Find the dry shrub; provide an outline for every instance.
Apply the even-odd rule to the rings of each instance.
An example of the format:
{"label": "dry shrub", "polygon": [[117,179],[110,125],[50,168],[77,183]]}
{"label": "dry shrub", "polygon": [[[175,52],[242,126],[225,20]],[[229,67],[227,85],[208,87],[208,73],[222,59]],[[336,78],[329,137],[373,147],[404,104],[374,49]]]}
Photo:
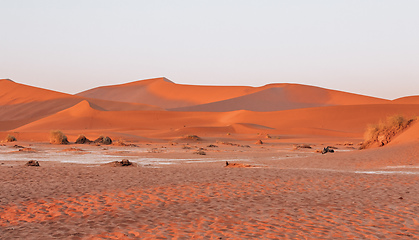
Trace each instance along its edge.
{"label": "dry shrub", "polygon": [[407,128],[415,119],[407,119],[401,115],[396,115],[385,118],[387,119],[381,121],[377,124],[372,124],[368,126],[364,135],[364,141],[359,149],[364,149],[369,147],[373,145],[383,146],[387,144],[391,141],[393,137]]}
{"label": "dry shrub", "polygon": [[13,142],[18,140],[12,135],[8,134],[5,140],[5,142]]}
{"label": "dry shrub", "polygon": [[195,154],[202,155],[206,155],[206,152],[200,149],[201,150],[199,150],[193,153]]}
{"label": "dry shrub", "polygon": [[87,138],[86,137],[86,136],[82,134],[80,135],[79,135],[75,143],[78,144],[82,144],[91,143],[92,141]]}
{"label": "dry shrub", "polygon": [[53,144],[67,144],[69,143],[66,135],[59,130],[55,130],[50,132],[50,143]]}
{"label": "dry shrub", "polygon": [[184,137],[185,139],[190,140],[198,141],[202,139],[198,136],[196,135],[188,135]]}
{"label": "dry shrub", "polygon": [[294,150],[303,149],[301,148],[311,149],[312,147],[308,144],[296,144],[298,145],[294,145]]}
{"label": "dry shrub", "polygon": [[94,139],[94,143],[109,145],[112,144],[112,139],[110,137],[106,136],[99,136],[95,141]]}

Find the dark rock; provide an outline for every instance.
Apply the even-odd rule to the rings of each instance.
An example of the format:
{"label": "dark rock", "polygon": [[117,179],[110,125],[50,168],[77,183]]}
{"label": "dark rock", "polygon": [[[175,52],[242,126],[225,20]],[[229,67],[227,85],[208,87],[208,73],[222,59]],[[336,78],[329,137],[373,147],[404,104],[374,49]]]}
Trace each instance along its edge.
{"label": "dark rock", "polygon": [[334,153],[334,150],[332,149],[328,146],[329,147],[325,147],[322,151],[322,154],[330,153]]}
{"label": "dark rock", "polygon": [[32,166],[39,167],[40,166],[38,161],[34,160],[31,160],[29,161],[24,165],[28,166]]}

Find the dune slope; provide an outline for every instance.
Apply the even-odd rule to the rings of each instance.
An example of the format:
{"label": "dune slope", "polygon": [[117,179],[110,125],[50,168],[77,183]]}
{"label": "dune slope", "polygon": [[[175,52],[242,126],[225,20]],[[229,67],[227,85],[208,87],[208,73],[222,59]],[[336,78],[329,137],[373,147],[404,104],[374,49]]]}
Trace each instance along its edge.
{"label": "dune slope", "polygon": [[219,133],[224,129],[229,132],[244,133],[254,133],[256,129],[265,133],[309,135],[348,137],[362,137],[367,124],[375,123],[388,116],[400,113],[411,116],[419,114],[419,107],[415,105],[398,105],[392,104],[337,106],[300,109],[272,112],[235,111],[231,112],[208,112],[204,113],[198,112],[147,111],[100,111],[92,108],[87,101],[84,101],[73,107],[15,129],[17,131],[48,131],[52,129],[73,130],[92,130],[97,129],[117,131],[124,131],[147,130],[162,133],[167,136],[172,136],[175,132],[188,134],[188,129],[193,132],[205,132],[209,135]]}
{"label": "dune slope", "polygon": [[100,87],[88,90],[77,94],[78,96],[116,101],[142,103],[153,105],[165,108],[175,108],[208,103],[232,98],[244,95],[258,91],[258,88],[235,86],[230,86],[226,87],[218,86],[200,86],[176,84],[165,78],[155,78],[157,79],[152,79],[133,82],[124,84]]}
{"label": "dune slope", "polygon": [[[84,98],[72,95],[44,89],[21,84],[8,80],[0,80],[0,130],[5,131],[39,119],[50,115],[73,106],[86,99]],[[126,103],[102,100],[94,99],[87,99],[92,103],[92,107],[102,110],[163,110],[157,107],[143,104],[133,103]]]}
{"label": "dune slope", "polygon": [[316,87],[296,84],[271,84],[260,87],[222,86],[200,86],[176,84],[164,78],[144,80],[125,84],[101,87],[88,90],[76,95],[87,97],[100,99],[142,103],[149,104],[176,111],[203,111],[220,112],[240,110],[265,111],[276,111],[300,108],[341,105],[378,104],[390,102],[388,100],[348,93]]}

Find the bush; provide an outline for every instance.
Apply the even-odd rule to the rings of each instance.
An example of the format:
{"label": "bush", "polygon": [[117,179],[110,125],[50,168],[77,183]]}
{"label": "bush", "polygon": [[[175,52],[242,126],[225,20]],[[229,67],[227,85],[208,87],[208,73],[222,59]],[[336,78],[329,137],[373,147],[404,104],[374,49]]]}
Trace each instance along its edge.
{"label": "bush", "polygon": [[53,144],[67,144],[69,143],[67,137],[59,130],[55,130],[50,132],[50,143]]}
{"label": "bush", "polygon": [[112,139],[110,137],[106,136],[100,136],[93,142],[96,143],[108,145],[112,144]]}
{"label": "bush", "polygon": [[369,147],[373,145],[383,146],[389,143],[394,136],[401,132],[409,126],[415,119],[407,119],[401,115],[395,115],[386,118],[388,119],[382,120],[377,124],[373,124],[368,126],[364,135],[364,141],[359,149],[364,149]]}
{"label": "bush", "polygon": [[5,142],[13,142],[18,140],[12,135],[8,134],[5,140]]}
{"label": "bush", "polygon": [[80,144],[91,143],[92,141],[86,138],[85,135],[79,135],[75,143],[78,144]]}
{"label": "bush", "polygon": [[184,137],[186,138],[184,139],[198,141],[202,139],[198,136],[196,135],[188,135]]}

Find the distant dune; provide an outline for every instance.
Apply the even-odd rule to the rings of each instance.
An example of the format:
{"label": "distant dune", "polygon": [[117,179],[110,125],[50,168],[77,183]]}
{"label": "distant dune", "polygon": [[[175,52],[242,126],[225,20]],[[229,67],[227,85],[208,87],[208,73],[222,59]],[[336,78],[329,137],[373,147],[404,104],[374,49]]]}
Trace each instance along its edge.
{"label": "distant dune", "polygon": [[263,111],[276,111],[300,108],[341,105],[376,104],[386,103],[390,102],[387,100],[316,87],[296,84],[271,84],[260,87],[222,86],[204,86],[176,84],[165,78],[154,79],[139,81],[125,84],[101,87],[85,91],[76,95],[85,97],[116,101],[144,103],[175,111],[203,111],[220,112],[240,110]]}
{"label": "distant dune", "polygon": [[392,102],[398,104],[419,104],[419,96],[407,96],[409,97],[404,97],[393,100]]}
{"label": "distant dune", "polygon": [[268,85],[260,88],[260,91],[242,96],[222,101],[187,107],[170,109],[168,110],[179,111],[201,111],[222,112],[240,110],[245,110],[265,112],[270,111],[278,111],[303,108],[343,105],[385,104],[390,102],[387,100],[332,90],[316,87],[293,84],[283,84],[281,85]]}
{"label": "distant dune", "polygon": [[79,96],[93,98],[116,101],[141,103],[153,105],[165,108],[174,108],[190,106],[224,100],[244,95],[258,91],[258,88],[235,86],[228,87],[220,86],[201,86],[176,84],[165,78],[155,78],[157,79],[143,80],[125,84],[100,87],[85,91],[77,94]]}
{"label": "distant dune", "polygon": [[132,103],[125,103],[110,101],[95,99],[90,99],[72,95],[16,83],[11,80],[0,80],[0,131],[10,130],[23,124],[28,123],[71,107],[84,100],[88,100],[96,108],[102,110],[111,110],[115,111],[130,110],[162,110],[161,108],[144,104]]}
{"label": "distant dune", "polygon": [[388,116],[396,114],[403,114],[407,116],[419,116],[419,105],[415,105],[417,97],[404,98],[393,101],[316,87],[296,84],[269,84],[262,87],[251,87],[197,86],[176,84],[164,78],[159,78],[118,85],[95,88],[76,95],[66,94],[25,85],[6,80],[0,80],[0,131],[12,131],[24,133],[35,133],[48,132],[52,129],[59,129],[76,133],[88,132],[117,133],[147,138],[173,138],[188,134],[201,134],[205,136],[226,136],[233,133],[235,139],[254,138],[261,133],[265,134],[334,137],[361,138],[368,124],[375,123]]}

